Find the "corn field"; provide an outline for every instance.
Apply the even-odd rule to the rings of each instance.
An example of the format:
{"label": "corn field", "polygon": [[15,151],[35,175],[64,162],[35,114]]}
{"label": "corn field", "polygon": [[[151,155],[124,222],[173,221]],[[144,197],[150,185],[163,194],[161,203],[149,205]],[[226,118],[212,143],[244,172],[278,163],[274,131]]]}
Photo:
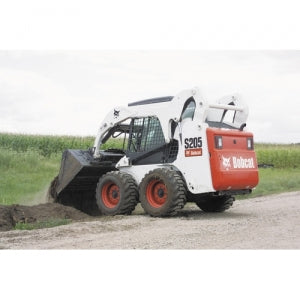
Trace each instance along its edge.
{"label": "corn field", "polygon": [[291,144],[287,145],[277,144],[256,144],[255,148],[257,159],[259,164],[271,164],[275,166],[273,167],[280,168],[300,168],[300,144]]}
{"label": "corn field", "polygon": [[0,133],[0,148],[5,149],[11,150],[17,152],[27,152],[29,151],[36,152],[42,156],[49,157],[53,154],[61,153],[66,149],[87,149],[93,146],[94,137],[85,137],[63,136],[53,136],[31,135],[24,135],[10,134]]}
{"label": "corn field", "polygon": [[[11,150],[15,152],[34,152],[44,157],[49,157],[54,154],[61,154],[66,149],[87,149],[93,146],[94,137],[56,136],[28,135],[10,134],[0,133],[0,150],[3,149]],[[256,144],[255,148],[259,165],[260,164],[270,164],[277,168],[300,168],[300,144],[292,144],[288,145],[276,144]],[[109,141],[108,144],[102,149],[113,148],[115,143],[119,145],[122,141],[115,139],[115,141]]]}

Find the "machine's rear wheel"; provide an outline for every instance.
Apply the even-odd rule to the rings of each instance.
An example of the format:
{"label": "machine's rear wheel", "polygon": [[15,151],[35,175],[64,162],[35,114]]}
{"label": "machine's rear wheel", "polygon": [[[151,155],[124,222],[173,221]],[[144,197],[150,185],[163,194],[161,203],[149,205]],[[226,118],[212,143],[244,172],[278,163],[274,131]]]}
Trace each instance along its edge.
{"label": "machine's rear wheel", "polygon": [[235,199],[233,196],[225,195],[221,196],[211,196],[206,198],[208,199],[198,201],[196,200],[195,202],[199,208],[203,210],[205,212],[223,212],[228,209],[232,206]]}
{"label": "machine's rear wheel", "polygon": [[127,214],[131,214],[135,207],[138,202],[138,192],[136,183],[134,179],[131,175],[117,171],[113,171],[106,174],[101,177],[98,183],[96,191],[96,196],[97,204],[102,214],[109,215]]}
{"label": "machine's rear wheel", "polygon": [[140,198],[141,204],[146,213],[156,217],[163,216],[171,216],[176,214],[179,210],[183,208],[186,202],[186,190],[184,182],[182,178],[176,171],[164,168],[161,168],[150,171],[148,174],[147,173],[141,182],[140,187]]}

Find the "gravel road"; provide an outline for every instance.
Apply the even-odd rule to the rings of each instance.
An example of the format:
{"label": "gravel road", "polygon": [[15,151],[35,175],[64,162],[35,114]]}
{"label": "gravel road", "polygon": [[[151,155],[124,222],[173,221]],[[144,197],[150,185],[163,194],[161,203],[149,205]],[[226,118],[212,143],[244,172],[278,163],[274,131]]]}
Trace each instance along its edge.
{"label": "gravel road", "polygon": [[193,204],[188,204],[178,216],[170,218],[153,218],[145,215],[139,206],[131,216],[102,217],[94,218],[90,221],[78,222],[53,228],[25,231],[16,230],[4,232],[0,232],[0,249],[7,249],[300,249],[300,192],[291,192],[282,194],[256,198],[240,201],[236,201],[231,209],[223,213],[204,213]]}

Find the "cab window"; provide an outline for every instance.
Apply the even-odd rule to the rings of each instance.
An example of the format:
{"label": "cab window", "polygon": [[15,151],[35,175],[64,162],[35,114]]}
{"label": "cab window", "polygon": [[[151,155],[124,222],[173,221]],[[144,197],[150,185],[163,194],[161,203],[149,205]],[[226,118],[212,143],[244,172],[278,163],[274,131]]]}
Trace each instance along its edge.
{"label": "cab window", "polygon": [[147,117],[143,118],[137,118],[132,120],[128,150],[130,152],[144,152],[152,149],[164,144],[165,142],[163,133],[160,122],[159,122],[158,118],[154,117]]}
{"label": "cab window", "polygon": [[191,97],[185,102],[181,116],[181,121],[185,119],[190,118],[193,120],[195,111],[196,105],[195,101],[193,97]]}

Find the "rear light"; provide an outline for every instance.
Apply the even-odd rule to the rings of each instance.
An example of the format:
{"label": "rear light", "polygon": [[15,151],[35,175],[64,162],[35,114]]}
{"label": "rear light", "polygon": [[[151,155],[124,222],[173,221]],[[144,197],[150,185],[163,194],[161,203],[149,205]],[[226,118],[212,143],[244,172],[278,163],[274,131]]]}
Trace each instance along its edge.
{"label": "rear light", "polygon": [[222,149],[223,145],[222,136],[215,136],[215,147],[218,149]]}
{"label": "rear light", "polygon": [[252,138],[247,138],[247,149],[249,150],[253,150],[254,148],[253,138],[251,137]]}

